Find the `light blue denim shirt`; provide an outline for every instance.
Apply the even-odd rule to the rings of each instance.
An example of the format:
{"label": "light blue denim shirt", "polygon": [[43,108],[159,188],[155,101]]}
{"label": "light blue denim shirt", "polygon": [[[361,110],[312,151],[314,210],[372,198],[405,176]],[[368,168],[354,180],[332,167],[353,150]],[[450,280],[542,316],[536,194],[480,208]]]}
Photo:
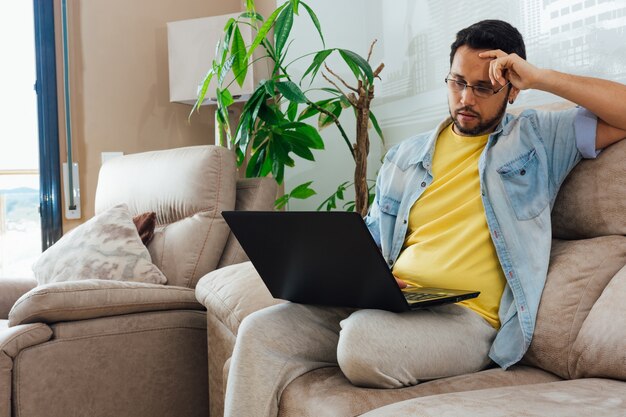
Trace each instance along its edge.
{"label": "light blue denim shirt", "polygon": [[[481,194],[487,222],[496,251],[507,281],[501,300],[499,311],[501,327],[491,347],[489,357],[503,368],[507,368],[520,360],[531,343],[539,302],[547,274],[551,245],[551,209],[560,186],[568,173],[583,157],[595,158],[596,117],[582,107],[560,112],[525,111],[517,117],[507,114],[489,138],[478,163]],[[410,209],[433,180],[432,163],[436,140],[440,132],[452,122],[448,118],[433,131],[410,138],[388,150],[377,180],[375,199],[365,220],[368,227],[391,268],[401,252],[407,230]]]}

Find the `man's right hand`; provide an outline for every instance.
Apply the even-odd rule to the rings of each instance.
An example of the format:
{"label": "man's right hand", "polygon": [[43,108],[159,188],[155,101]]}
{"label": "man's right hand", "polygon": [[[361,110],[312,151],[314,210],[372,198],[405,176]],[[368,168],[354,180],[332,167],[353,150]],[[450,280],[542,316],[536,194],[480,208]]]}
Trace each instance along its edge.
{"label": "man's right hand", "polygon": [[399,287],[402,289],[406,288],[409,285],[406,282],[394,276],[395,279]]}

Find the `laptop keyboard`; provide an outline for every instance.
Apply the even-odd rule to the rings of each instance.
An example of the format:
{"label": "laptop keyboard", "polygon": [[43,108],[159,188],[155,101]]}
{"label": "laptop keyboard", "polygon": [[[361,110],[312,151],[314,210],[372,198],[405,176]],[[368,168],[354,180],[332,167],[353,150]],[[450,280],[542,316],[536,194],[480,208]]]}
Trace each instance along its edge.
{"label": "laptop keyboard", "polygon": [[441,294],[424,293],[414,292],[404,292],[403,294],[408,301],[420,301],[432,299],[441,298]]}

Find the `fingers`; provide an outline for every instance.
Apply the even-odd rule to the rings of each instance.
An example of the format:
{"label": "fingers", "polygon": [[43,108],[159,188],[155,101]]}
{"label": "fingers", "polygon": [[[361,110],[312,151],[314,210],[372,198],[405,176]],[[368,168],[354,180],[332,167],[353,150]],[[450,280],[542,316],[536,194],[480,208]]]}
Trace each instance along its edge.
{"label": "fingers", "polygon": [[489,72],[489,76],[491,81],[494,86],[498,84],[502,86],[508,82],[504,75],[504,71],[507,69],[510,62],[510,56],[504,52],[500,50],[492,50],[479,53],[479,57],[493,60],[490,63]]}
{"label": "fingers", "polygon": [[406,282],[394,276],[398,285],[401,289],[405,288],[409,285]]}

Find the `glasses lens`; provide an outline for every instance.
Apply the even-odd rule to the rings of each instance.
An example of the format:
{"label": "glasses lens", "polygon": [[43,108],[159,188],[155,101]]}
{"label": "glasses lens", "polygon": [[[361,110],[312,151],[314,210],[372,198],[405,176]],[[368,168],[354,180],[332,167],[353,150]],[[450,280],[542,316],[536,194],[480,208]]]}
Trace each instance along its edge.
{"label": "glasses lens", "polygon": [[466,85],[465,83],[452,79],[446,79],[447,84],[452,91],[459,92],[463,91],[465,89]]}
{"label": "glasses lens", "polygon": [[473,87],[474,91],[474,94],[478,97],[482,98],[486,98],[490,97],[494,94],[494,90],[484,87]]}

